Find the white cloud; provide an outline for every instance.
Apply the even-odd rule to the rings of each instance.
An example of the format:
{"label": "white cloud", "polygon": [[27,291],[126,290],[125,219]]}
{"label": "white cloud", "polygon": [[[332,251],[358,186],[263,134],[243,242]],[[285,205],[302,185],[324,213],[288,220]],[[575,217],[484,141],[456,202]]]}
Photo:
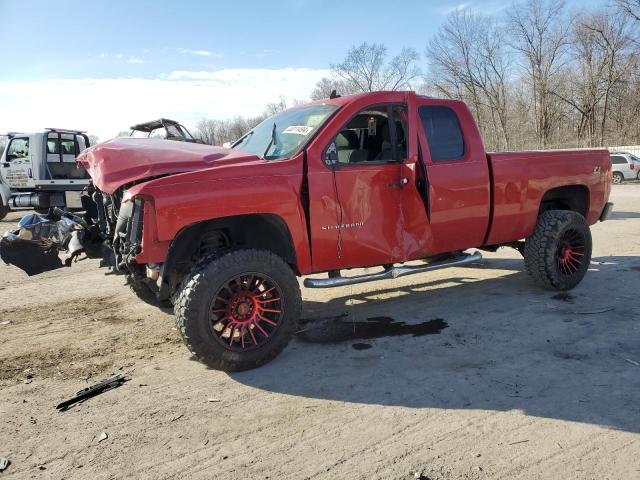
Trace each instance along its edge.
{"label": "white cloud", "polygon": [[143,64],[148,63],[148,62],[137,57],[130,57],[127,61],[127,63],[132,64]]}
{"label": "white cloud", "polygon": [[206,50],[191,49],[181,48],[176,48],[176,52],[177,51],[184,54],[197,56],[214,57],[219,58],[223,57],[223,54]]}
{"label": "white cloud", "polygon": [[[317,80],[329,74],[328,70],[301,68],[286,68],[282,69],[230,69],[214,71],[176,71],[157,79],[134,78],[70,79],[57,79],[33,81],[0,81],[0,104],[2,108],[0,119],[0,131],[37,131],[49,126],[83,129],[105,140],[134,124],[163,116],[176,119],[191,127],[201,118],[228,118],[238,115],[248,116],[260,114],[268,102],[275,102],[282,95],[289,100],[308,98]],[[65,99],[64,109],[54,99]]]}
{"label": "white cloud", "polygon": [[466,3],[461,3],[448,7],[444,8],[440,10],[440,14],[447,15],[454,12],[454,11],[458,11],[459,12],[468,8],[471,6],[472,2],[464,2]]}

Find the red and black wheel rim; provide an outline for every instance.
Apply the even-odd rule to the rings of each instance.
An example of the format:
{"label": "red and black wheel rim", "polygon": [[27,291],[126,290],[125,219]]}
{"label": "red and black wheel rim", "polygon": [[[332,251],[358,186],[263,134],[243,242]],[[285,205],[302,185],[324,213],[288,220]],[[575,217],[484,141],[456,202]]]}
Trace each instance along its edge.
{"label": "red and black wheel rim", "polygon": [[556,256],[557,266],[560,274],[566,276],[570,276],[575,274],[583,267],[585,260],[586,240],[583,233],[577,230],[569,229],[563,233],[559,240]]}
{"label": "red and black wheel rim", "polygon": [[281,291],[277,283],[266,275],[255,273],[248,273],[237,276],[228,281],[217,291],[210,308],[210,322],[215,338],[229,350],[241,352],[257,348],[269,342],[282,322],[284,310]]}

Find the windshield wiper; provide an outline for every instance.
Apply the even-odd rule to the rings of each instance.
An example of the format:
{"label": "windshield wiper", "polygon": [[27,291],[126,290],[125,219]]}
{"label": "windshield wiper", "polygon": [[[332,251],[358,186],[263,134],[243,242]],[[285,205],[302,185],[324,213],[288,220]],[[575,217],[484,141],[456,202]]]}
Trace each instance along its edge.
{"label": "windshield wiper", "polygon": [[271,138],[262,156],[262,159],[266,159],[266,155],[272,145],[275,145],[277,141],[276,134],[276,123],[274,122],[271,135]]}

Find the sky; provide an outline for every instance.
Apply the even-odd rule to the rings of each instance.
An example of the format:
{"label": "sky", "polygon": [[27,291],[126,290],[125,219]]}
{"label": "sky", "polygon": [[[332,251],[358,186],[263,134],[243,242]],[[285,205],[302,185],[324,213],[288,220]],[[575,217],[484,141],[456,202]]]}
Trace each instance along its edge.
{"label": "sky", "polygon": [[[344,58],[350,46],[366,41],[386,44],[391,57],[404,46],[414,47],[421,55],[429,39],[454,9],[466,9],[497,16],[511,3],[495,0],[352,1],[348,0],[245,0],[205,1],[59,0],[55,2],[36,0],[0,0],[0,131],[39,131],[46,127],[83,129],[105,140],[134,124],[163,116],[175,119],[192,128],[199,119],[259,115],[266,105],[284,96],[289,102],[308,98],[317,80],[328,74],[329,64]],[[570,8],[581,8],[602,5],[606,0],[569,0]],[[420,67],[426,70],[426,62],[421,58]]]}

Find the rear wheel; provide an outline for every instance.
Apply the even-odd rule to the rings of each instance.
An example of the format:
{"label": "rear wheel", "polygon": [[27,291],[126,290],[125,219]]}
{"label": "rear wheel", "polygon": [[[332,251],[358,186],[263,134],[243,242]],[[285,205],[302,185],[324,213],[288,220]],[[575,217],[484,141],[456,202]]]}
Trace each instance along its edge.
{"label": "rear wheel", "polygon": [[536,282],[546,288],[554,290],[567,290],[573,288],[582,280],[588,269],[591,257],[592,245],[591,233],[585,218],[576,212],[559,210],[550,210],[541,214],[533,234],[525,241],[524,257],[526,269]]}
{"label": "rear wheel", "polygon": [[620,184],[623,182],[624,178],[621,172],[614,172],[612,175],[612,183],[616,184]]}
{"label": "rear wheel", "polygon": [[177,325],[185,343],[192,353],[201,361],[212,368],[228,371],[237,371],[255,368],[268,362],[277,356],[286,346],[295,332],[301,308],[300,289],[295,275],[289,266],[279,257],[271,252],[256,250],[241,250],[226,254],[198,267],[183,284],[174,305]]}

